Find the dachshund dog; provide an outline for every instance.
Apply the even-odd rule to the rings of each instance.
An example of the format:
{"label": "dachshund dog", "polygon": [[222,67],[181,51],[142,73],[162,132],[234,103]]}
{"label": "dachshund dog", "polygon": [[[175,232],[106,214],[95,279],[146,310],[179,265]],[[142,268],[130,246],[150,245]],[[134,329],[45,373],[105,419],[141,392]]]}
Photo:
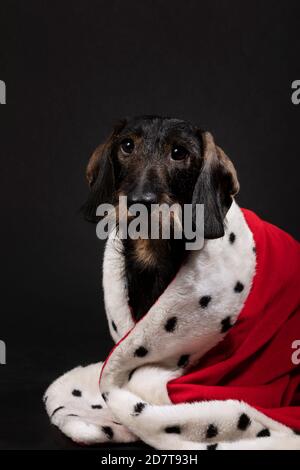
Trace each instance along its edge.
{"label": "dachshund dog", "polygon": [[[203,171],[203,131],[184,120],[152,116],[144,116],[122,121],[116,126],[106,142],[97,148],[91,158],[87,167],[86,176],[92,192],[83,208],[86,220],[96,221],[96,207],[103,203],[116,203],[120,195],[127,195],[128,205],[138,203],[148,206],[152,204],[181,204],[203,204],[206,209],[204,235],[205,239],[215,239],[224,235],[224,218],[231,204],[232,196],[237,193],[239,186],[235,169],[220,148],[217,155],[205,164]],[[185,256],[185,242],[184,237],[180,240],[174,238],[154,240],[149,239],[123,240],[123,246],[130,303],[137,319],[141,318],[149,309],[174,277]]]}
{"label": "dachshund dog", "polygon": [[[115,229],[107,239],[103,264],[103,280],[105,309],[111,335],[116,344],[106,361],[73,369],[56,380],[45,393],[46,408],[52,422],[76,442],[91,444],[107,442],[132,442],[140,439],[157,449],[300,449],[300,379],[299,368],[292,360],[292,345],[300,325],[300,255],[299,244],[286,233],[256,216],[253,212],[239,208],[234,199],[239,187],[236,171],[231,161],[215,143],[212,135],[183,120],[153,116],[143,116],[121,121],[103,144],[96,149],[89,161],[86,174],[91,190],[83,211],[87,220],[98,221],[99,205],[106,204],[116,209]],[[182,229],[182,238],[175,237],[176,214],[169,219],[170,237],[124,237],[120,237],[121,197],[127,197],[126,216],[132,218],[131,208],[138,203],[149,209],[152,222],[161,227],[166,223],[157,215],[152,219],[154,204],[178,205],[183,212],[191,206],[189,215],[192,226],[198,226],[197,207],[203,205],[202,231],[204,240],[202,248],[189,252],[186,246],[186,232]]]}

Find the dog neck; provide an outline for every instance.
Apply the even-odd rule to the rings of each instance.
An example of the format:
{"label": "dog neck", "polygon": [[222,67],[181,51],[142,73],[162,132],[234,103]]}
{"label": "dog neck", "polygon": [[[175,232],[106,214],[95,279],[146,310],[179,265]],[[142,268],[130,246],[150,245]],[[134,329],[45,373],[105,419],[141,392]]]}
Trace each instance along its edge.
{"label": "dog neck", "polygon": [[123,250],[125,261],[125,269],[127,281],[129,302],[132,309],[137,320],[147,313],[150,308],[172,280],[181,266],[186,254],[183,240],[155,240],[145,239],[133,240],[129,239],[123,241]]}
{"label": "dog neck", "polygon": [[212,283],[219,273],[223,273],[224,277],[228,276],[230,271],[247,271],[250,261],[243,256],[243,252],[249,246],[250,251],[254,244],[252,235],[246,223],[241,210],[234,200],[224,220],[225,232],[223,237],[213,240],[205,240],[203,248],[198,252],[193,251],[189,252],[185,250],[185,240],[123,240],[123,246],[129,303],[137,320],[144,316],[170,283],[182,265],[186,262],[192,263],[194,258],[200,258],[203,266],[203,278],[210,278],[209,272],[213,272]]}

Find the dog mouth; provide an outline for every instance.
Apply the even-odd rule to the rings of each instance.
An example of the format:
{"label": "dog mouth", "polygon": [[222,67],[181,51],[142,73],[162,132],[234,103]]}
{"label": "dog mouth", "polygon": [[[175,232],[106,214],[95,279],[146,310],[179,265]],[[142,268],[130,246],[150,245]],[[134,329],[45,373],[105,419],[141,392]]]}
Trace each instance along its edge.
{"label": "dog mouth", "polygon": [[[116,227],[119,231],[121,227],[126,226],[128,238],[139,239],[171,239],[176,238],[176,233],[182,237],[182,209],[181,205],[168,195],[163,195],[157,203],[146,204],[141,202],[133,203],[129,203],[126,195],[120,193],[118,200],[114,206]],[[138,230],[139,236],[135,235],[130,238],[130,227]]]}

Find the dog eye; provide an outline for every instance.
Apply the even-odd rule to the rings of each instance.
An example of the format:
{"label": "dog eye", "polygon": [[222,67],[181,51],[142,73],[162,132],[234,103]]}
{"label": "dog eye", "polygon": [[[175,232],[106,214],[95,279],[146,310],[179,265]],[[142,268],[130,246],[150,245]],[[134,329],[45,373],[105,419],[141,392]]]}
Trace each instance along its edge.
{"label": "dog eye", "polygon": [[186,158],[188,154],[188,152],[186,148],[182,146],[178,145],[177,145],[172,148],[171,156],[173,160],[182,160]]}
{"label": "dog eye", "polygon": [[133,151],[134,147],[134,143],[132,139],[128,138],[127,138],[123,140],[120,145],[122,151],[125,155],[129,155]]}

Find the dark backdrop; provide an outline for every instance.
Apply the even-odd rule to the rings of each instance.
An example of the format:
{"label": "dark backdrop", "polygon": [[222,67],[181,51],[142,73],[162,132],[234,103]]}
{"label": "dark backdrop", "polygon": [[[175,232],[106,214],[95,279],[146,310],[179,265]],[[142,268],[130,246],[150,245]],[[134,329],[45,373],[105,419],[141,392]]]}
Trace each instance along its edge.
{"label": "dark backdrop", "polygon": [[291,103],[291,81],[300,78],[299,1],[293,1],[145,0],[1,1],[0,12],[1,57],[0,78],[7,84],[7,105],[1,107],[1,216],[2,280],[0,338],[7,343],[7,365],[0,367],[0,448],[72,448],[72,444],[49,425],[41,403],[42,394],[49,382],[76,364],[97,361],[106,355],[112,345],[104,317],[101,287],[102,243],[96,238],[95,227],[84,222],[78,211],[87,194],[83,170],[90,153],[105,136],[114,120],[125,115],[158,113],[189,119],[210,130],[236,164],[241,182],[240,203],[298,237],[299,145],[298,141],[300,108]]}

